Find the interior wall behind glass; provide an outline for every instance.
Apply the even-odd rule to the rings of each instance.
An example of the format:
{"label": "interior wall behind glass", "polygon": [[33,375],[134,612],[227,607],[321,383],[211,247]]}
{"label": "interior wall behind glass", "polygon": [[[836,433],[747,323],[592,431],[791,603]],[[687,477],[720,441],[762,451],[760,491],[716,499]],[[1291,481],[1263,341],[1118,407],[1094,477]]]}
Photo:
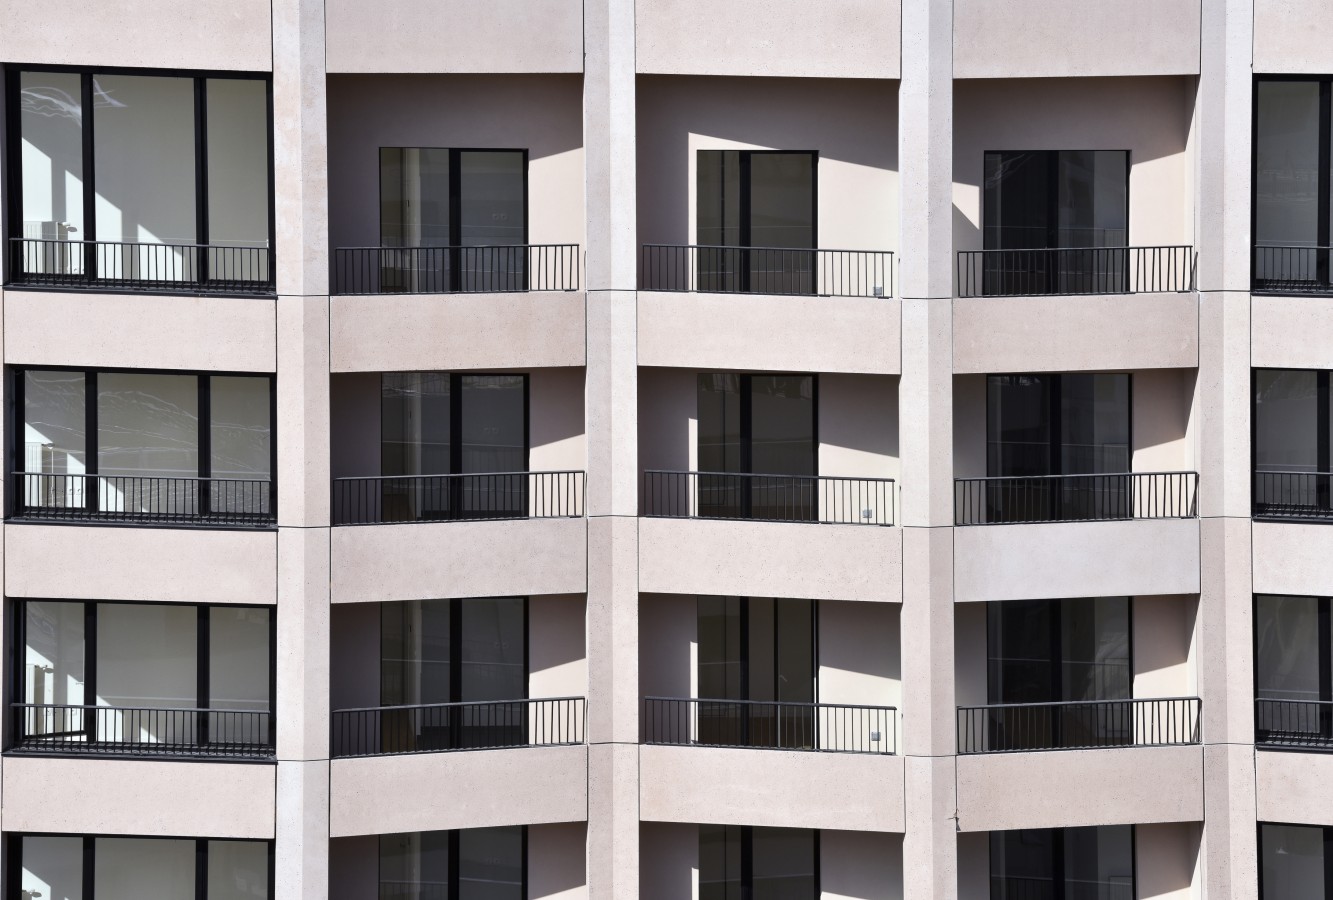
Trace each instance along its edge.
{"label": "interior wall behind glass", "polygon": [[[76,602],[32,600],[25,603],[25,693],[23,701],[27,703],[79,706],[85,704],[85,604]],[[38,717],[35,721],[42,722],[44,718]]]}
{"label": "interior wall behind glass", "polygon": [[380,243],[387,247],[446,247],[450,245],[449,150],[433,148],[400,148],[386,147],[380,149]]}
{"label": "interior wall behind glass", "polygon": [[526,440],[526,379],[521,375],[463,375],[460,380],[460,421],[462,433],[458,437],[461,443],[461,471],[469,473],[525,471],[527,467]]}
{"label": "interior wall behind glass", "polygon": [[381,475],[449,474],[450,470],[450,396],[451,386],[449,373],[383,373],[382,378],[381,403]]}
{"label": "interior wall behind glass", "polygon": [[83,900],[83,837],[25,836],[21,840],[22,871],[20,885],[20,900]]}
{"label": "interior wall behind glass", "polygon": [[266,377],[232,376],[213,376],[210,380],[210,405],[211,475],[216,478],[265,479],[271,475],[271,381]]}
{"label": "interior wall behind glass", "polygon": [[82,240],[87,238],[84,228],[82,136],[83,116],[80,75],[54,72],[23,72],[19,75],[21,164],[22,168],[22,238],[51,240]]}
{"label": "interior wall behind glass", "polygon": [[197,607],[161,604],[103,603],[97,607],[97,705],[127,707],[191,708],[197,707],[198,667]]}
{"label": "interior wall behind glass", "polygon": [[196,167],[193,79],[100,74],[94,76],[95,175],[97,240],[155,243],[194,243],[196,239]]}
{"label": "interior wall behind glass", "polygon": [[1318,238],[1318,190],[1321,174],[1319,170],[1319,84],[1315,82],[1283,81],[1259,81],[1257,88],[1255,199],[1255,241],[1259,244],[1315,246]]}
{"label": "interior wall behind glass", "polygon": [[266,608],[240,607],[215,607],[209,610],[209,701],[212,708],[235,710],[268,711],[270,699],[270,657],[272,612]]}
{"label": "interior wall behind glass", "polygon": [[146,374],[134,372],[103,372],[98,377],[98,462],[100,475],[197,476],[199,471],[198,377],[191,375]]}
{"label": "interior wall behind glass", "polygon": [[1311,370],[1282,370],[1260,369],[1254,372],[1255,461],[1256,469],[1283,472],[1313,472],[1318,470],[1318,374]]}
{"label": "interior wall behind glass", "polygon": [[460,231],[458,243],[462,246],[520,245],[526,242],[525,162],[522,151],[461,151],[459,155]]}
{"label": "interior wall behind glass", "polygon": [[95,862],[94,895],[97,900],[195,900],[195,874],[196,848],[194,840],[115,838],[97,838],[95,842]]}
{"label": "interior wall behind glass", "polygon": [[207,179],[209,243],[215,245],[254,247],[269,247],[269,173],[267,87],[265,81],[245,79],[208,79],[206,83]]}
{"label": "interior wall behind glass", "polygon": [[265,900],[269,897],[268,882],[268,845],[264,842],[252,841],[209,840],[208,846],[207,900]]}
{"label": "interior wall behind glass", "polygon": [[80,474],[86,471],[86,399],[84,374],[80,372],[29,370],[24,373],[24,471],[63,474]]}

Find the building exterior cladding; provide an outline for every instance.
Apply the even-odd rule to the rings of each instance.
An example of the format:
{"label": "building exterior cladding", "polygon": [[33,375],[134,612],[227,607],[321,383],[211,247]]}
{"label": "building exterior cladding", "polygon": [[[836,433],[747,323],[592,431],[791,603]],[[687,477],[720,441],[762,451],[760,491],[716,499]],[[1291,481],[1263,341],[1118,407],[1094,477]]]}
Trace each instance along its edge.
{"label": "building exterior cladding", "polygon": [[18,897],[370,898],[1231,898],[1333,897],[1333,546],[1330,445],[1333,9],[1325,0],[390,0],[128,0],[112,5],[1,0],[4,434],[0,892]]}

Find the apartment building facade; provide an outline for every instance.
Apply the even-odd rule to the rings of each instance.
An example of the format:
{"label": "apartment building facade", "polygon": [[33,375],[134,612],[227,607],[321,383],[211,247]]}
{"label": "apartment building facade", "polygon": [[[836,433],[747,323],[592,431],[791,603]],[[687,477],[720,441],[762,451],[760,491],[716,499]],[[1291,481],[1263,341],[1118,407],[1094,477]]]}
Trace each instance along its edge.
{"label": "apartment building facade", "polygon": [[1321,0],[767,0],[133,0],[109,6],[0,0],[3,442],[0,647],[0,892],[4,899],[673,900],[1082,900],[1333,897],[1333,441],[1333,8]]}

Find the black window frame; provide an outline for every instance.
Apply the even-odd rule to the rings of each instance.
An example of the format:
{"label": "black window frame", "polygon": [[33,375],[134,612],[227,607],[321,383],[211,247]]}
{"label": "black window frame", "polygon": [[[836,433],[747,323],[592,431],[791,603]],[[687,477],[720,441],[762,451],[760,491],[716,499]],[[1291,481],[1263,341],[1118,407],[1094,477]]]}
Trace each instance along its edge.
{"label": "black window frame", "polygon": [[[997,835],[1028,831],[1039,831],[1053,833],[1050,841],[1051,853],[1051,891],[1050,900],[1070,900],[1067,896],[1066,872],[1063,833],[1072,827],[1055,827],[1053,828],[1015,829],[1003,831],[992,831],[988,833],[987,853],[989,858],[988,873],[991,900],[1005,900],[1004,892],[999,891],[993,867],[994,842]],[[1130,844],[1133,882],[1131,896],[1137,896],[1140,879],[1138,869],[1137,836],[1137,824],[1121,825],[1130,829]],[[1073,826],[1095,828],[1109,826]]]}
{"label": "black window frame", "polygon": [[[740,862],[741,900],[750,900],[754,891],[753,852],[753,837],[755,829],[768,830],[765,826],[715,824],[710,827],[733,828],[740,829]],[[811,900],[818,900],[822,894],[822,829],[814,828],[796,828],[783,830],[798,830],[811,832],[814,870],[814,882]]]}
{"label": "black window frame", "polygon": [[[1311,472],[1314,508],[1309,510],[1309,518],[1322,519],[1333,517],[1333,474],[1333,392],[1330,379],[1333,373],[1326,369],[1294,368],[1267,366],[1253,366],[1250,372],[1250,438],[1252,485],[1251,505],[1254,517],[1283,519],[1302,518],[1299,514],[1269,515],[1264,503],[1259,497],[1269,488],[1258,465],[1258,377],[1262,372],[1313,372],[1316,379],[1316,472]],[[1274,487],[1280,495],[1293,490],[1303,494],[1297,476],[1306,473],[1292,473],[1291,484],[1282,485],[1280,473]]]}
{"label": "black window frame", "polygon": [[[79,66],[44,64],[0,63],[0,78],[4,86],[4,145],[3,183],[7,200],[2,209],[5,250],[4,288],[17,290],[28,289],[49,290],[53,288],[28,286],[14,280],[15,274],[21,272],[19,243],[22,214],[21,88],[20,77],[23,72],[46,72],[80,76],[82,109],[94,110],[93,77],[101,75],[192,79],[194,99],[196,244],[203,248],[209,245],[207,101],[207,80],[262,81],[265,85],[266,106],[269,267],[268,283],[275,284],[276,232],[276,189],[273,73],[224,70],[135,68],[120,66]],[[85,242],[96,242],[95,126],[91,114],[82,119],[82,177]],[[89,285],[102,292],[127,292],[124,286],[99,286],[95,262],[88,276]],[[210,281],[206,250],[200,249],[200,284]],[[255,294],[242,290],[226,292],[240,296],[272,296],[272,291]],[[186,282],[170,293],[193,293]],[[128,292],[143,293],[145,288]]]}
{"label": "black window frame", "polygon": [[[94,600],[62,598],[16,597],[7,599],[6,610],[13,635],[9,644],[10,675],[4,697],[11,711],[3,747],[4,755],[19,749],[23,731],[23,709],[14,706],[24,701],[12,699],[14,691],[21,698],[26,696],[27,681],[26,674],[27,606],[30,602],[78,603],[84,606],[84,678],[85,706],[95,706],[97,685],[98,607],[106,605],[129,606],[166,606],[196,608],[196,680],[197,708],[203,710],[211,709],[210,676],[211,667],[210,612],[214,609],[264,609],[269,611],[268,681],[269,748],[276,748],[277,701],[277,606],[268,604],[213,603],[204,604],[175,601]],[[200,713],[197,729],[200,746],[207,745],[209,728],[207,714]],[[42,756],[85,758],[90,754],[80,752],[60,753],[43,751]],[[98,750],[97,756],[115,756],[114,751]],[[91,731],[98,727],[94,718],[85,725]],[[96,735],[89,733],[88,740],[93,741]]]}
{"label": "black window frame", "polygon": [[[448,900],[460,900],[459,875],[460,833],[465,830],[478,830],[476,829],[436,829],[435,832],[443,831],[447,836],[448,846],[448,885],[447,890]],[[523,897],[528,897],[529,881],[529,825],[508,826],[521,828],[521,893]],[[377,835],[376,852],[376,879],[377,895],[383,883],[383,856],[378,841],[389,834]],[[430,831],[396,832],[397,833],[430,833]]]}
{"label": "black window frame", "polygon": [[[531,459],[531,380],[529,372],[484,371],[453,370],[445,371],[406,372],[402,374],[433,374],[449,377],[449,424],[450,434],[449,457],[449,472],[432,474],[454,475],[485,474],[461,471],[463,447],[461,436],[463,427],[462,406],[462,378],[467,377],[511,377],[517,375],[523,379],[523,465],[521,471],[530,471]],[[379,440],[382,448],[385,437],[383,426],[384,420],[384,374],[400,374],[381,372],[380,377],[379,404]],[[380,475],[383,476],[383,457],[381,449]],[[418,476],[393,476],[409,478]]]}
{"label": "black window frame", "polygon": [[[1257,627],[1260,596],[1285,597],[1316,600],[1318,665],[1320,704],[1317,714],[1318,735],[1313,737],[1326,747],[1333,747],[1333,597],[1304,594],[1279,594],[1256,592],[1252,594],[1251,612],[1252,692],[1256,701],[1270,699],[1261,696],[1259,663],[1260,635]],[[1265,739],[1271,730],[1263,727],[1256,702],[1255,741],[1267,750],[1282,745]],[[1309,746],[1296,746],[1289,749],[1310,750]],[[1333,878],[1328,882],[1333,888]]]}
{"label": "black window frame", "polygon": [[[25,472],[24,430],[25,420],[25,373],[42,371],[81,373],[84,378],[85,430],[85,477],[98,477],[98,407],[97,378],[99,374],[124,374],[189,376],[197,378],[199,427],[198,434],[199,480],[211,480],[212,452],[211,381],[213,377],[267,378],[269,387],[269,513],[264,522],[241,525],[209,521],[211,498],[208,491],[199,491],[199,513],[190,520],[157,523],[136,521],[76,520],[79,524],[115,527],[207,527],[217,529],[241,528],[247,530],[276,528],[278,509],[277,412],[276,372],[253,372],[46,365],[11,365],[4,375],[9,380],[10,414],[9,468],[11,489],[5,499],[5,520],[24,521],[23,479]],[[87,491],[87,501],[93,509],[98,500],[98,491]]]}
{"label": "black window frame", "polygon": [[1309,900],[1333,900],[1333,826],[1316,825],[1308,823],[1290,822],[1258,821],[1256,825],[1256,843],[1258,862],[1257,868],[1258,886],[1257,900],[1264,900],[1264,858],[1263,833],[1265,824],[1273,826],[1317,829],[1322,831],[1324,892],[1323,898],[1309,898]]}
{"label": "black window frame", "polygon": [[212,841],[263,844],[267,847],[268,867],[267,900],[274,900],[276,885],[275,841],[271,839],[248,839],[244,838],[202,837],[97,833],[82,833],[26,832],[7,832],[5,845],[7,872],[5,893],[9,900],[22,900],[22,842],[25,837],[44,838],[81,838],[83,842],[82,877],[82,900],[95,900],[96,870],[96,840],[101,839],[136,839],[145,840],[195,840],[195,900],[207,900],[208,868],[208,844]]}
{"label": "black window frame", "polygon": [[[1046,224],[1046,235],[1045,246],[1026,248],[999,248],[987,246],[990,237],[985,222],[985,206],[982,211],[982,245],[984,250],[1015,249],[1052,250],[1087,249],[1078,247],[1069,248],[1060,246],[1058,241],[1059,225],[1059,159],[1061,154],[1084,152],[1090,153],[1107,152],[1116,152],[1125,154],[1125,196],[1124,215],[1126,224],[1124,247],[1130,246],[1130,232],[1131,192],[1133,161],[1133,150],[1126,148],[1066,148],[1057,150],[1041,149],[1017,150],[983,150],[983,173],[986,159],[989,155],[1024,154],[1040,154],[1048,158],[1046,177],[1047,187]],[[984,205],[986,192],[983,184],[982,201]],[[1117,249],[1112,246],[1104,249]]]}
{"label": "black window frame", "polygon": [[[1065,473],[1061,439],[1063,383],[1065,376],[1106,375],[1124,375],[1127,380],[1127,401],[1128,416],[1127,429],[1130,466],[1132,472],[1134,445],[1134,371],[1089,372],[1012,372],[990,373],[986,374],[988,394],[991,378],[1039,377],[1046,379],[1049,386],[1047,398],[1047,422],[1050,471],[1044,474],[1055,476],[1080,473]],[[991,431],[990,402],[986,403],[986,462],[988,478],[1023,477],[1000,475],[991,471],[990,437]],[[1127,472],[1098,474],[1131,474]]]}
{"label": "black window frame", "polygon": [[1319,84],[1319,127],[1318,172],[1321,177],[1316,189],[1317,219],[1315,278],[1320,288],[1312,291],[1303,289],[1295,292],[1324,294],[1333,293],[1330,245],[1333,241],[1333,76],[1326,74],[1255,74],[1252,84],[1251,134],[1251,190],[1250,194],[1251,292],[1259,294],[1284,294],[1294,292],[1262,285],[1258,276],[1260,247],[1257,238],[1259,107],[1259,86],[1265,82],[1304,82]]}

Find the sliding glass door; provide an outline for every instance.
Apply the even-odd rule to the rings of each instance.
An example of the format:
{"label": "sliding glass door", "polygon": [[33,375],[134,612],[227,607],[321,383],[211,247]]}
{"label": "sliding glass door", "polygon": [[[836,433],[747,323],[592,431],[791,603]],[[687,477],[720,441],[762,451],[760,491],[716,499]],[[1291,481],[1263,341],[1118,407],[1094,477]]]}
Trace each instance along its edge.
{"label": "sliding glass door", "polygon": [[1330,79],[1264,78],[1258,80],[1255,87],[1254,208],[1254,289],[1284,292],[1324,292],[1330,288],[1330,221],[1333,217],[1330,198],[1330,107],[1333,102],[1333,83]]}

